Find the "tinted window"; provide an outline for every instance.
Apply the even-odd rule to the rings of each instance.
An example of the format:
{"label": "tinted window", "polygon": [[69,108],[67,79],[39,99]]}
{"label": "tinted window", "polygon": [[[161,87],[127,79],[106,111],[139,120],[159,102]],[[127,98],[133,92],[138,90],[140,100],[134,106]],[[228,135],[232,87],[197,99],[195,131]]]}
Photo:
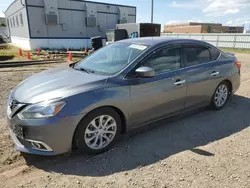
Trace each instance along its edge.
{"label": "tinted window", "polygon": [[166,49],[162,49],[155,52],[147,59],[143,62],[142,66],[146,66],[151,68],[155,70],[156,73],[161,73],[177,69],[179,69],[181,65],[180,50],[180,48],[164,48]]}
{"label": "tinted window", "polygon": [[209,49],[211,56],[211,60],[214,61],[212,60],[217,60],[220,54],[220,53],[217,49],[213,48],[211,48]]}
{"label": "tinted window", "polygon": [[211,61],[210,53],[208,49],[204,47],[184,47],[184,54],[186,61],[186,66],[190,66],[197,65],[203,63],[205,63]]}

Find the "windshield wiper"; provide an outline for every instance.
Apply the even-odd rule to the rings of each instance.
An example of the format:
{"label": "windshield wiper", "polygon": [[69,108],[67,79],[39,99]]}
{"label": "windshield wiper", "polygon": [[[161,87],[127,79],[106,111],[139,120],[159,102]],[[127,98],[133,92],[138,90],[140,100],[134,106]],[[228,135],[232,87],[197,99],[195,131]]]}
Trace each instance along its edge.
{"label": "windshield wiper", "polygon": [[93,73],[95,72],[91,70],[91,71],[84,68],[78,68],[76,69],[75,70],[87,72],[88,74]]}

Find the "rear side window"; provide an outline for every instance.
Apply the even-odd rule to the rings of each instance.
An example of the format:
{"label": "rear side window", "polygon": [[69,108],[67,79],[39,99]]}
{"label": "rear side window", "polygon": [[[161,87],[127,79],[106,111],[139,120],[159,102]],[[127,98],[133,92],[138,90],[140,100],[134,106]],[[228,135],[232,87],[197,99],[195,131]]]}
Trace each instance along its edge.
{"label": "rear side window", "polygon": [[210,53],[208,48],[204,47],[184,47],[184,54],[186,65],[186,67],[191,66],[197,65],[203,63],[205,63],[211,61],[211,58]]}
{"label": "rear side window", "polygon": [[220,53],[217,49],[213,48],[209,48],[210,53],[211,55],[211,59],[212,61],[217,60],[220,54]]}

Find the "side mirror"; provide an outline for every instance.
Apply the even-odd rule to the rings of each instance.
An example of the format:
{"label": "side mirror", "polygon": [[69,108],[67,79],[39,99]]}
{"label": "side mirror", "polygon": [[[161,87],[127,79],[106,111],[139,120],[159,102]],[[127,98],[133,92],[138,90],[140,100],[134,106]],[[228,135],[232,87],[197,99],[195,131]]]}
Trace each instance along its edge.
{"label": "side mirror", "polygon": [[155,72],[152,68],[148,67],[139,67],[139,68],[135,70],[137,71],[135,71],[137,76],[143,78],[150,78],[154,76],[155,74]]}

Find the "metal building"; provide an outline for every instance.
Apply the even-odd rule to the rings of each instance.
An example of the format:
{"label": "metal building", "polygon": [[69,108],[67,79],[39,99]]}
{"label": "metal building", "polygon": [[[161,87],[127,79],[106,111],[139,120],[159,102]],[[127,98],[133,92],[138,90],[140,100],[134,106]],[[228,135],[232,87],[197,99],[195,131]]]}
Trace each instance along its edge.
{"label": "metal building", "polygon": [[105,33],[107,29],[115,29],[116,24],[127,23],[136,23],[136,7],[130,6],[103,3],[97,2],[78,0],[15,0],[7,9],[5,13],[9,35],[11,38],[12,43],[24,49],[31,50],[39,48],[78,48],[89,47],[91,46],[90,37],[95,36],[100,36],[105,37]]}

